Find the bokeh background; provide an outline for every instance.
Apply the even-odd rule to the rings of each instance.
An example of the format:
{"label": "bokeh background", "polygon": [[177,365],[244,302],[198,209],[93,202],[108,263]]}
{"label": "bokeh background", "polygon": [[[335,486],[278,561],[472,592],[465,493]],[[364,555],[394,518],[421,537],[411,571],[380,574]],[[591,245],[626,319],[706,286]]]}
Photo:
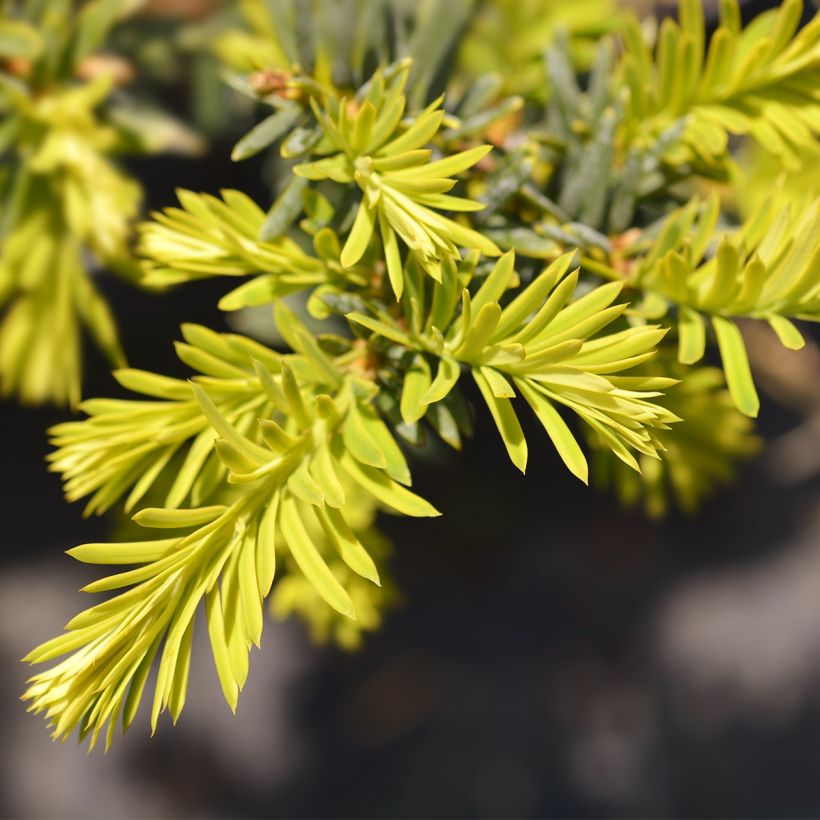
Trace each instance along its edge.
{"label": "bokeh background", "polygon": [[[715,497],[695,520],[677,516],[655,523],[573,480],[538,430],[527,478],[514,471],[486,419],[461,456],[443,454],[415,466],[416,486],[446,514],[439,520],[381,519],[396,548],[391,564],[405,600],[358,654],[313,645],[301,623],[268,624],[235,717],[222,700],[203,630],[194,653],[189,704],[176,729],[164,722],[152,739],[142,718],[109,754],[51,741],[41,719],[27,715],[19,698],[28,672],[18,658],[53,633],[84,603],[77,589],[94,574],[62,554],[73,545],[106,537],[111,521],[82,519],[80,507],[64,503],[58,478],[45,470],[46,428],[65,414],[0,404],[3,468],[0,472],[0,818],[370,817],[808,817],[820,815],[820,355],[815,341],[798,354],[770,348],[766,333],[748,338],[764,393],[759,429],[769,446],[742,468],[737,485]],[[183,374],[171,348],[181,321],[226,328],[214,303],[225,289],[219,281],[196,284],[158,298],[107,277],[101,284],[120,319],[124,344],[133,366]],[[132,161],[129,167],[145,183],[149,208],[170,204],[176,185],[208,191],[235,186],[269,202],[271,169],[261,160],[232,165],[228,158],[235,134],[215,134],[205,155]],[[86,395],[113,395],[118,391],[104,364],[90,353]]]}

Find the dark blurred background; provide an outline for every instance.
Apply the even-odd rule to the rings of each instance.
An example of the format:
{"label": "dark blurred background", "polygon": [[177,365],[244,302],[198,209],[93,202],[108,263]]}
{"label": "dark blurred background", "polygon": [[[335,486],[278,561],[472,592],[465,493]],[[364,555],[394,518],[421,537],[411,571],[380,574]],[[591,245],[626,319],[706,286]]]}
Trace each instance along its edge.
{"label": "dark blurred background", "polygon": [[[769,360],[766,339],[750,340],[764,383],[783,394],[783,378],[799,388],[784,406],[764,400],[758,429],[770,446],[741,469],[737,486],[716,496],[695,520],[675,516],[655,523],[572,479],[540,432],[533,428],[531,463],[526,479],[512,469],[492,427],[484,419],[462,455],[415,465],[416,487],[446,514],[438,520],[381,519],[396,548],[391,565],[405,601],[357,654],[313,646],[300,623],[268,624],[235,718],[222,699],[203,629],[194,656],[188,705],[176,729],[164,722],[151,740],[144,714],[107,755],[72,743],[53,744],[41,719],[27,715],[19,699],[28,671],[17,659],[52,634],[85,603],[76,589],[93,575],[61,553],[65,548],[106,537],[110,522],[82,519],[80,506],[64,503],[58,478],[45,470],[46,428],[66,414],[0,404],[4,470],[0,471],[3,532],[0,550],[0,813],[3,818],[372,817],[810,817],[820,815],[820,362],[816,346]],[[181,374],[171,343],[185,320],[226,327],[215,305],[223,283],[202,283],[154,297],[107,277],[103,286],[117,313],[132,366]],[[172,184],[202,190],[237,186],[268,202],[270,188],[263,163],[230,164],[228,139],[199,159],[155,159],[131,165],[147,187],[149,208],[172,202]],[[103,362],[89,355],[86,396],[118,393]]]}

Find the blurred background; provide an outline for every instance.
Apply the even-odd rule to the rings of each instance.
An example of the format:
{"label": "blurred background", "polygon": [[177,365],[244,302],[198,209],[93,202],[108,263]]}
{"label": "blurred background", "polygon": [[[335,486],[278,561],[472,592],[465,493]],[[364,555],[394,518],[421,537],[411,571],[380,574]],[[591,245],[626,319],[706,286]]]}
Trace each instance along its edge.
{"label": "blurred background", "polygon": [[[803,817],[820,815],[820,355],[815,342],[798,353],[772,349],[766,333],[748,337],[764,396],[758,430],[769,446],[741,468],[737,485],[713,497],[695,520],[674,514],[657,523],[572,479],[538,431],[526,479],[512,469],[492,427],[482,418],[466,452],[415,465],[415,486],[445,513],[440,520],[401,520],[383,516],[381,524],[396,546],[391,565],[404,600],[357,654],[313,645],[301,622],[268,623],[235,717],[224,703],[202,629],[194,653],[188,707],[174,730],[167,722],[149,739],[144,718],[107,754],[52,742],[42,720],[28,715],[19,699],[29,670],[17,661],[85,604],[77,589],[94,575],[62,554],[74,544],[105,539],[111,524],[104,519],[82,520],[81,508],[64,503],[58,477],[45,471],[46,428],[67,416],[62,412],[0,404],[4,467],[0,474],[3,531],[0,552],[0,812],[2,818],[369,817]],[[217,280],[151,296],[110,276],[99,283],[113,306],[132,365],[171,374],[184,373],[171,347],[182,321],[227,328],[215,304],[226,288]],[[271,170],[261,158],[233,165],[228,156],[238,134],[215,131],[200,156],[135,160],[126,164],[145,186],[148,209],[170,204],[176,185],[210,192],[229,185],[269,203]],[[85,395],[118,394],[104,361],[89,350]],[[167,96],[179,114],[197,103],[171,86]],[[208,3],[164,3],[162,11],[200,12]]]}

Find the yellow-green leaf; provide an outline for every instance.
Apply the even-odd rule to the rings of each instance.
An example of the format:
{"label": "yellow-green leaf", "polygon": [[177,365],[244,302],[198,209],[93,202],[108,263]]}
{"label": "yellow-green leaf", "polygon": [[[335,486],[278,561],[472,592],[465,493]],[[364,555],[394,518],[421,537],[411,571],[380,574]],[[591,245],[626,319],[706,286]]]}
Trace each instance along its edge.
{"label": "yellow-green leaf", "polygon": [[484,375],[476,369],[472,369],[473,376],[489,409],[510,458],[513,463],[522,473],[526,471],[528,452],[526,440],[515,412],[509,399],[496,397],[493,392]]}
{"label": "yellow-green leaf", "polygon": [[716,334],[729,389],[736,406],[747,416],[756,417],[759,410],[759,399],[754,385],[742,336],[736,325],[731,321],[719,316],[713,316],[712,321]]}

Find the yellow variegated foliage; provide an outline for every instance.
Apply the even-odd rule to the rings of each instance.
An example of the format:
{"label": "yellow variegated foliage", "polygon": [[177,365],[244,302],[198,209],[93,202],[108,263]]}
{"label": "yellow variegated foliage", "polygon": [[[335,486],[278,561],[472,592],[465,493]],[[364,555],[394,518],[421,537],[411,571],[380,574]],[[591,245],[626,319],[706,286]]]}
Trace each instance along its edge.
{"label": "yellow variegated foliage", "polygon": [[0,308],[5,310],[0,327],[0,395],[15,395],[26,402],[51,402],[76,406],[81,396],[84,333],[89,335],[114,367],[125,363],[113,317],[95,282],[96,275],[106,270],[134,280],[139,272],[132,254],[132,224],[138,212],[142,195],[140,184],[117,166],[115,158],[118,154],[150,153],[167,149],[186,154],[200,149],[200,139],[181,123],[144,100],[132,97],[124,87],[134,79],[135,67],[124,55],[111,53],[112,30],[145,4],[145,0],[58,2],[5,2],[0,23]]}
{"label": "yellow variegated foliage", "polygon": [[622,30],[625,52],[618,81],[624,85],[626,109],[625,140],[654,140],[677,120],[686,118],[682,139],[666,155],[671,162],[680,163],[693,158],[708,165],[725,162],[730,135],[749,135],[788,168],[799,167],[806,151],[815,151],[820,128],[820,17],[816,17],[798,32],[803,10],[802,0],[788,0],[755,18],[746,28],[741,27],[739,0],[722,0],[719,5],[721,24],[706,43],[702,0],[681,0],[679,23],[668,17],[661,23],[654,54],[636,17],[630,17]]}
{"label": "yellow variegated foliage", "polygon": [[[213,448],[228,487],[212,487],[206,506],[145,508],[133,517],[139,525],[171,536],[127,543],[82,545],[70,553],[86,563],[135,566],[85,587],[90,592],[128,589],[75,617],[63,634],[28,654],[27,661],[41,663],[68,655],[53,667],[34,676],[25,697],[34,712],[44,712],[57,737],[65,738],[76,729],[94,744],[102,731],[110,743],[119,720],[126,730],[136,714],[152,666],[159,661],[151,718],[153,728],[166,707],[175,721],[184,706],[195,614],[203,599],[215,664],[226,700],[233,709],[248,674],[248,650],[262,639],[262,602],[272,587],[278,556],[287,557],[292,571],[302,575],[327,606],[355,621],[359,601],[366,629],[378,622],[377,600],[353,585],[351,595],[331,568],[336,553],[349,571],[378,586],[379,571],[348,520],[348,505],[353,503],[353,520],[361,520],[361,494],[399,513],[412,516],[439,515],[431,505],[403,486],[411,482],[404,456],[384,423],[371,407],[374,389],[311,345],[293,316],[279,313],[307,352],[290,356],[252,355],[253,375],[232,363],[260,351],[233,337],[199,336],[197,368],[220,375],[201,376],[192,384],[136,373],[125,375],[137,389],[164,396],[162,402],[133,402],[107,407],[107,414],[130,419],[131,438],[143,437],[152,460],[184,436],[196,438],[179,473],[186,488],[191,479],[190,458],[201,435],[209,436],[208,456]],[[55,433],[69,438],[57,463],[66,470],[89,442],[110,502],[131,483],[146,485],[141,476],[116,456],[117,444],[127,438],[126,425],[113,423],[121,432],[102,440],[95,433],[106,413],[102,407],[89,421]],[[291,609],[313,608],[301,593],[291,594]],[[242,402],[237,396],[252,385],[255,400]],[[356,631],[341,629],[342,637],[352,644]],[[178,387],[190,390],[191,401],[179,395]],[[287,587],[279,606],[287,609]],[[178,500],[188,493],[176,487]]]}
{"label": "yellow variegated foliage", "polygon": [[[570,269],[574,253],[562,255],[502,308],[503,297],[516,279],[513,252],[505,253],[472,296],[468,287],[473,274],[475,259],[457,272],[453,265],[426,301],[420,294],[422,280],[410,270],[404,275],[413,283],[415,305],[429,303],[429,312],[412,310],[406,331],[387,315],[348,314],[348,318],[378,335],[418,351],[404,384],[400,408],[406,424],[422,419],[430,406],[445,399],[458,382],[463,368],[469,369],[487,405],[513,463],[524,472],[529,450],[511,400],[520,393],[543,425],[569,470],[586,483],[588,470],[585,456],[554,405],[560,404],[578,414],[627,465],[639,470],[633,451],[658,458],[658,432],[679,419],[652,401],[672,380],[616,375],[648,360],[667,331],[659,326],[635,327],[600,335],[601,331],[625,313],[626,303],[615,304],[622,286],[614,282],[595,289],[572,302],[580,271]],[[437,361],[434,375],[427,358]]]}
{"label": "yellow variegated foliage", "polygon": [[177,194],[182,208],[167,208],[139,227],[139,250],[145,260],[142,283],[149,287],[163,287],[207,277],[260,275],[225,296],[220,303],[222,309],[229,310],[271,302],[277,296],[323,283],[328,278],[323,261],[306,254],[297,243],[286,237],[264,242],[258,238],[266,215],[248,196],[236,190],[222,190],[222,198],[180,190]]}
{"label": "yellow variegated foliage", "polygon": [[117,145],[117,133],[97,120],[95,110],[110,92],[111,79],[103,76],[85,85],[57,89],[41,95],[11,94],[18,164],[12,174],[17,198],[3,204],[4,237],[0,251],[0,306],[8,307],[0,329],[0,388],[5,395],[16,394],[26,402],[78,403],[80,397],[82,361],[82,330],[85,325],[114,366],[125,364],[113,319],[89,272],[89,254],[100,264],[127,270],[131,267],[127,239],[141,199],[140,187],[113,167],[108,156]]}
{"label": "yellow variegated foliage", "polygon": [[500,83],[499,92],[506,94],[539,95],[549,93],[544,83],[543,51],[559,33],[568,32],[571,40],[571,50],[576,64],[583,69],[589,66],[596,39],[617,26],[621,12],[618,5],[608,0],[578,0],[568,3],[552,0],[492,0],[481,4],[473,15],[459,52],[459,61],[468,78],[472,79],[488,72],[496,72]]}
{"label": "yellow variegated foliage", "polygon": [[719,201],[715,195],[702,205],[696,200],[671,215],[651,250],[636,266],[629,282],[648,293],[638,312],[656,321],[671,307],[677,307],[678,350],[681,363],[694,364],[704,356],[706,344],[706,318],[710,321],[718,342],[730,392],[739,408],[749,416],[757,415],[759,404],[741,334],[734,320],[743,317],[767,320],[786,348],[799,349],[805,341],[791,319],[820,322],[820,200],[808,195],[795,202],[785,202],[770,196],[737,230],[726,233],[715,247]]}
{"label": "yellow variegated foliage", "polygon": [[729,484],[735,476],[737,462],[747,459],[760,450],[761,440],[753,434],[753,421],[738,411],[725,386],[722,371],[713,367],[687,368],[666,357],[659,362],[646,365],[642,370],[653,377],[674,375],[680,380],[660,402],[682,420],[668,433],[658,433],[664,448],[662,460],[651,459],[643,455],[639,457],[641,473],[627,469],[622,462],[613,457],[607,445],[592,434],[591,472],[594,482],[604,487],[611,486],[620,501],[627,507],[640,505],[650,517],[661,518],[674,506],[691,515],[696,513],[703,502],[721,486]]}
{"label": "yellow variegated foliage", "polygon": [[[87,418],[53,427],[51,468],[62,476],[69,500],[88,499],[86,513],[102,513],[121,501],[148,536],[70,550],[79,561],[125,568],[85,588],[114,595],[70,620],[63,634],[34,650],[26,660],[54,665],[35,674],[24,697],[62,739],[75,731],[94,742],[132,724],[154,668],[152,727],[166,708],[176,721],[185,703],[195,614],[203,603],[214,661],[226,700],[234,709],[248,673],[250,648],[261,640],[265,599],[276,617],[299,613],[316,637],[355,647],[396,597],[385,578],[386,548],[371,526],[377,509],[423,518],[439,512],[413,490],[403,442],[421,446],[428,427],[457,450],[473,429],[468,374],[514,465],[524,472],[530,455],[517,409],[528,404],[571,473],[586,483],[591,468],[564,412],[579,417],[592,452],[592,468],[623,498],[659,516],[673,503],[690,512],[757,446],[750,427],[759,406],[737,320],[766,320],[789,349],[804,344],[794,321],[820,320],[820,215],[816,184],[771,196],[781,172],[812,168],[820,127],[817,18],[798,31],[800,0],[788,0],[741,30],[736,0],[720,0],[721,25],[707,44],[700,0],[682,0],[680,22],[663,21],[655,48],[647,27],[619,20],[624,49],[602,42],[589,78],[576,76],[571,45],[551,43],[554,19],[565,13],[534,0],[486,2],[472,26],[473,0],[428,0],[418,4],[381,0],[243,0],[240,10],[253,33],[218,38],[223,56],[251,76],[229,75],[231,86],[275,110],[236,144],[234,159],[249,157],[280,141],[276,199],[267,214],[243,193],[227,189],[219,196],[179,191],[180,206],[157,213],[139,231],[144,284],[158,288],[207,277],[250,277],[219,302],[226,311],[270,304],[282,352],[241,336],[186,324],[177,354],[195,373],[189,381],[122,367],[115,378],[142,398],[89,400],[80,405]],[[116,138],[93,114],[107,89],[103,82],[30,96],[0,77],[0,111],[16,111],[12,128],[0,122],[0,145],[25,145],[27,185],[3,214],[0,299],[15,299],[0,338],[0,368],[5,390],[77,400],[76,325],[67,333],[64,315],[82,315],[115,360],[120,360],[112,325],[89,283],[80,253],[87,249],[109,264],[123,256],[136,190],[107,163]],[[725,201],[697,198],[703,179],[733,179],[733,134],[748,135],[774,158],[764,181],[770,190],[735,228]],[[38,31],[0,23],[0,59],[45,55]],[[522,36],[513,44],[485,43],[496,62],[477,66],[475,34],[492,19],[508,20]],[[35,316],[58,330],[55,357],[31,334]],[[330,332],[308,329],[282,299],[297,292],[310,316]],[[726,371],[697,366],[712,335]],[[543,88],[533,86],[535,58],[545,48]],[[451,193],[463,177],[470,198]],[[606,4],[584,0],[576,15]],[[526,97],[504,94],[518,83]]]}
{"label": "yellow variegated foliage", "polygon": [[[49,457],[52,470],[63,475],[67,499],[74,501],[90,496],[85,514],[103,513],[125,496],[125,511],[133,511],[160,476],[173,470],[176,474],[163,502],[173,509],[187,503],[197,507],[209,501],[224,482],[225,470],[213,448],[214,434],[186,381],[132,369],[115,371],[115,376],[123,387],[149,397],[151,401],[127,399],[89,399],[79,407],[89,418],[62,423],[51,429],[51,441],[57,448]],[[196,379],[210,391],[221,414],[244,435],[257,431],[256,418],[270,415],[273,405],[260,388],[254,365],[256,361],[275,371],[279,369],[280,356],[249,338],[233,334],[219,334],[202,326],[183,325],[184,340],[175,347],[181,360],[199,374]],[[303,379],[309,375],[298,363]]]}
{"label": "yellow variegated foliage", "polygon": [[363,99],[334,101],[329,111],[314,110],[333,154],[323,159],[296,166],[293,172],[310,180],[332,179],[336,183],[358,185],[363,194],[349,235],[342,250],[341,262],[344,267],[355,265],[365,252],[377,225],[381,236],[389,278],[397,300],[403,292],[403,266],[399,241],[406,245],[427,273],[439,282],[442,277],[442,261],[459,257],[459,248],[476,249],[491,256],[500,253],[494,243],[479,233],[441,214],[439,210],[472,211],[483,207],[480,203],[447,194],[457,183],[452,177],[475,165],[491,149],[482,146],[431,162],[431,150],[424,148],[436,135],[444,117],[440,98],[431,104],[406,127],[401,127],[406,104],[404,92],[410,66],[406,64],[387,82],[381,73],[373,78]]}
{"label": "yellow variegated foliage", "polygon": [[799,170],[792,172],[783,171],[777,159],[754,143],[745,145],[733,170],[730,187],[726,191],[727,205],[744,219],[749,217],[771,198],[773,185],[776,189],[779,201],[797,203],[807,196],[820,197],[820,149],[807,153]]}
{"label": "yellow variegated foliage", "polygon": [[[376,512],[373,498],[352,483],[346,490],[348,494],[348,523],[379,568],[379,585],[375,584],[355,572],[346,564],[338,553],[332,554],[330,550],[322,550],[330,569],[348,592],[356,612],[356,619],[352,620],[326,604],[308,578],[297,571],[290,571],[276,583],[270,597],[270,612],[277,619],[282,620],[297,615],[307,623],[312,638],[318,642],[332,641],[346,650],[358,649],[368,634],[381,628],[385,612],[395,604],[399,596],[387,573],[386,560],[389,553],[389,543],[371,524]],[[315,525],[309,531],[312,539],[320,543],[328,539],[322,527]],[[292,558],[286,558],[286,563],[292,563]]]}

